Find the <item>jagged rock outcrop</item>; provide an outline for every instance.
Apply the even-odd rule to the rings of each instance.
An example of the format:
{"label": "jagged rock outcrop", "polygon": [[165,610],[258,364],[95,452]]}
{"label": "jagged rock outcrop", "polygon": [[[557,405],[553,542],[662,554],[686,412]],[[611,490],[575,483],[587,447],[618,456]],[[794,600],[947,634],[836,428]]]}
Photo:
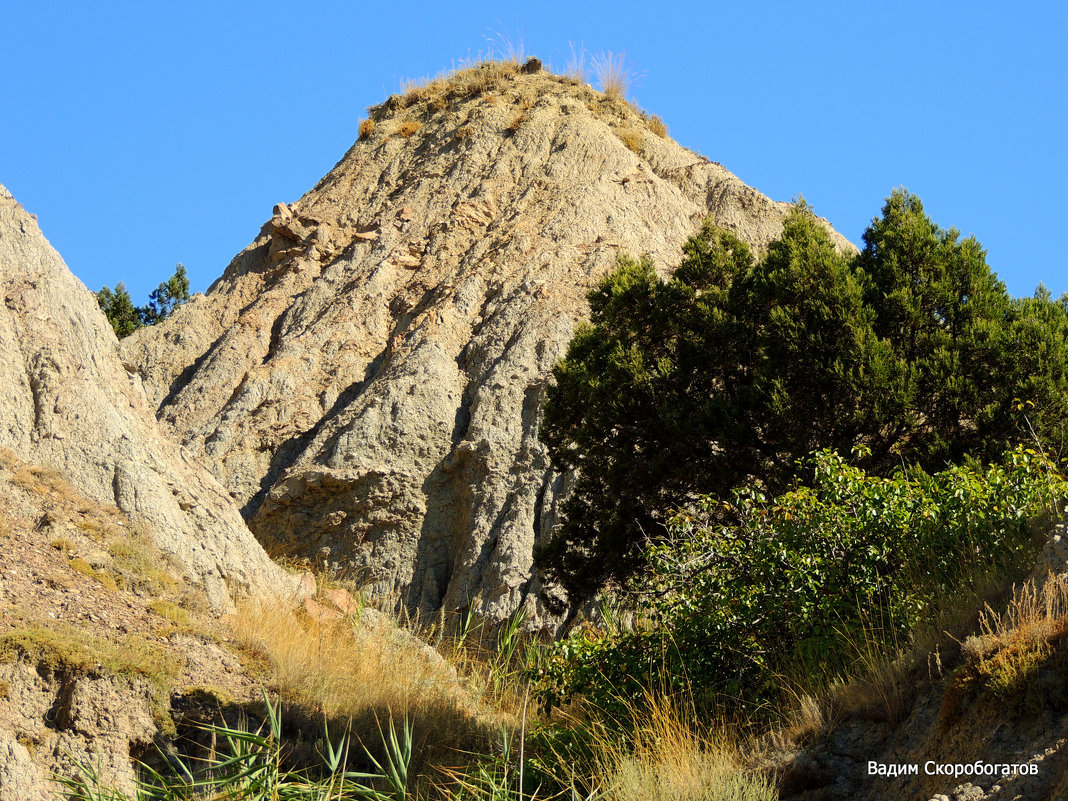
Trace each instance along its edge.
{"label": "jagged rock outcrop", "polygon": [[275,548],[346,566],[365,574],[380,595],[392,594],[416,610],[462,607],[478,599],[489,614],[500,617],[526,603],[537,616],[539,584],[531,573],[533,547],[553,528],[565,478],[554,473],[537,435],[543,393],[553,365],[565,352],[575,324],[587,314],[587,288],[614,266],[618,252],[650,253],[663,270],[678,262],[680,246],[707,214],[760,250],[780,234],[786,204],[772,202],[720,166],[659,135],[646,117],[626,103],[564,78],[489,64],[386,101],[361,126],[361,138],[314,189],[293,204],[279,204],[253,244],[236,257],[216,283],[163,324],[124,340],[123,357],[159,405],[158,419],[211,468],[239,503],[256,536]]}
{"label": "jagged rock outcrop", "polygon": [[192,580],[202,585],[214,607],[228,606],[231,592],[281,592],[291,584],[287,575],[272,563],[246,527],[231,499],[210,475],[161,434],[137,378],[124,369],[118,354],[118,344],[93,295],[71,274],[56,251],[47,243],[34,218],[0,185],[0,354],[0,443],[29,462],[47,464],[61,473],[89,498],[102,503],[113,503],[149,528],[158,546],[177,560]]}

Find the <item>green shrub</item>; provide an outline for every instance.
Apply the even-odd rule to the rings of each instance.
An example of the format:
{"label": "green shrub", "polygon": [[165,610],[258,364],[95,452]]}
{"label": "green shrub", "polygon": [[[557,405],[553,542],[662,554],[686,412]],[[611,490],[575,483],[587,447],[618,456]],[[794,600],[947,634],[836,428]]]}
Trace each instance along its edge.
{"label": "green shrub", "polygon": [[[783,673],[818,675],[845,666],[854,655],[854,643],[872,636],[900,641],[949,599],[965,591],[980,565],[989,570],[1017,571],[1028,563],[1033,545],[1029,522],[1068,494],[1068,482],[1050,459],[1030,449],[1016,448],[985,470],[959,466],[931,475],[915,470],[885,478],[869,475],[831,451],[819,451],[811,459],[815,480],[771,500],[752,490],[738,492],[730,505],[708,497],[671,519],[669,539],[647,550],[646,564],[632,596],[638,615],[637,626],[611,635],[587,630],[557,644],[543,667],[538,691],[548,705],[580,692],[611,712],[651,686],[689,690],[700,705],[751,705],[777,701]],[[733,522],[721,524],[725,512]]]}

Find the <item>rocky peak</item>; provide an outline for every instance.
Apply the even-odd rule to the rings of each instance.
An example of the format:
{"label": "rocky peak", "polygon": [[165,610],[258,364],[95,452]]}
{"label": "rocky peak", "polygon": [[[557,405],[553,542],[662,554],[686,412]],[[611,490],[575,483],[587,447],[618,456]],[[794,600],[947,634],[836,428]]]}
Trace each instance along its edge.
{"label": "rocky peak", "polygon": [[142,379],[163,424],[209,467],[241,506],[251,528],[269,548],[321,561],[364,577],[376,592],[423,611],[480,603],[490,615],[503,616],[525,604],[533,617],[542,616],[541,586],[531,572],[533,546],[552,529],[567,478],[554,473],[537,435],[543,391],[554,363],[564,355],[575,324],[587,315],[586,292],[625,253],[651,255],[664,270],[678,261],[681,245],[707,215],[760,250],[779,235],[787,204],[772,202],[719,165],[674,143],[661,126],[627,103],[565,78],[508,64],[486,64],[431,82],[372,108],[355,144],[317,186],[293,204],[279,203],[257,237],[210,288],[166,322],[123,341],[123,359]]}

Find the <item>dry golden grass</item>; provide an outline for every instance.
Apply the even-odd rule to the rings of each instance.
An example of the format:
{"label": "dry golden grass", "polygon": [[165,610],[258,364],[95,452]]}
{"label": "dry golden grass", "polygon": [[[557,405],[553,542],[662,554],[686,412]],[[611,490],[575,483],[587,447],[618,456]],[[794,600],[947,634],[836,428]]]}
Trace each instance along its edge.
{"label": "dry golden grass", "polygon": [[231,623],[235,641],[267,661],[273,687],[284,700],[307,711],[333,720],[350,721],[352,732],[364,743],[378,742],[378,721],[407,719],[412,722],[420,748],[420,759],[436,762],[457,749],[476,751],[486,748],[490,732],[501,723],[476,706],[448,664],[434,657],[419,642],[399,632],[384,616],[368,612],[339,620],[315,619],[277,603],[246,602],[239,605]]}
{"label": "dry golden grass", "polygon": [[910,654],[886,650],[871,640],[866,640],[858,649],[857,661],[850,674],[827,681],[821,686],[806,690],[796,688],[787,692],[794,698],[783,712],[780,727],[773,734],[773,740],[786,750],[826,737],[847,719],[860,717],[870,720],[897,722],[903,718],[908,708],[910,676],[914,660]]}
{"label": "dry golden grass", "polygon": [[377,118],[384,112],[400,111],[426,102],[439,111],[450,99],[461,99],[480,95],[501,87],[504,83],[518,72],[520,65],[517,61],[479,61],[433,77],[403,81],[400,94],[392,96],[385,102],[368,109],[372,116]]}
{"label": "dry golden grass", "polygon": [[635,710],[633,724],[634,738],[629,748],[610,743],[601,743],[601,770],[607,790],[606,798],[616,801],[772,801],[779,797],[773,783],[765,776],[749,771],[743,764],[737,745],[725,732],[701,733],[693,723],[693,714],[684,712],[669,697],[649,697],[641,710]]}
{"label": "dry golden grass", "polygon": [[648,123],[649,130],[661,138],[667,138],[668,134],[668,128],[662,119],[656,115],[652,115],[649,120]]}
{"label": "dry golden grass", "polygon": [[397,130],[398,134],[408,139],[423,127],[418,121],[408,119],[401,123]]}
{"label": "dry golden grass", "polygon": [[526,60],[524,42],[518,30],[514,39],[507,31],[495,31],[493,37],[487,37],[486,40],[489,46],[489,56],[492,60],[520,66]]}
{"label": "dry golden grass", "polygon": [[[1012,598],[1003,614],[997,614],[988,606],[980,616],[981,637],[986,641],[988,648],[1004,647],[1010,644],[1023,642],[1033,644],[1044,642],[1048,643],[1061,638],[1068,632],[1068,576],[1051,574],[1037,588],[1033,580],[1015,588]],[[966,644],[965,651],[970,650]]]}
{"label": "dry golden grass", "polygon": [[580,45],[577,49],[573,42],[569,42],[569,47],[570,53],[565,63],[561,74],[568,79],[582,84],[589,83],[589,69],[587,63],[587,51]]}
{"label": "dry golden grass", "polygon": [[633,77],[625,65],[625,54],[615,54],[608,51],[599,53],[593,58],[592,68],[601,86],[602,92],[607,96],[613,98],[624,99]]}
{"label": "dry golden grass", "polygon": [[[987,706],[993,701],[1008,710],[1041,713],[1050,709],[1059,710],[1064,706],[1064,690],[1061,679],[1068,667],[1068,577],[1050,574],[1039,586],[1031,581],[1015,587],[1003,613],[995,612],[989,605],[979,614],[979,634],[967,637],[961,645],[962,665],[956,669],[943,694],[940,717],[943,723],[950,723],[968,710]],[[984,704],[975,703],[980,696],[987,700]]]}
{"label": "dry golden grass", "polygon": [[375,127],[375,121],[370,118],[366,118],[359,123],[358,132],[358,139],[362,141],[369,139],[373,132]]}
{"label": "dry golden grass", "polygon": [[1022,689],[1052,655],[1056,645],[1068,635],[1068,581],[1067,577],[1050,574],[1039,588],[1031,581],[1017,587],[1004,613],[998,614],[988,607],[980,616],[980,635],[965,640],[962,647],[963,656],[974,665],[982,684],[997,696],[1010,696]]}
{"label": "dry golden grass", "polygon": [[626,147],[633,152],[640,155],[643,148],[643,140],[640,131],[634,128],[623,128],[616,130],[616,134]]}

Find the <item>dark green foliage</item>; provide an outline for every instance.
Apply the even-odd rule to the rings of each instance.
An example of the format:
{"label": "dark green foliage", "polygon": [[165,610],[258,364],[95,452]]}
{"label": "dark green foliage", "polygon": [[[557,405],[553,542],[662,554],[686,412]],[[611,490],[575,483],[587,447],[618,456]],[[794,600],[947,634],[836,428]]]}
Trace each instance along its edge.
{"label": "dark green foliage", "polygon": [[1027,416],[1035,430],[1049,446],[1063,452],[1068,440],[1068,417],[1065,413],[1064,397],[1068,392],[1068,296],[1062,296],[1058,302],[1052,302],[1048,290],[1040,286],[1033,297],[1013,300],[1007,314],[1008,324],[1003,333],[1005,344],[1000,358],[1009,363],[998,366],[998,375],[1010,374],[1015,378],[1014,398],[1026,399]]}
{"label": "dark green foliage", "polygon": [[170,316],[177,307],[189,299],[190,285],[184,265],[178,263],[174,274],[150,293],[148,304],[140,309],[142,320],[145,325],[153,325]]}
{"label": "dark green foliage", "polygon": [[1050,459],[1030,449],[1017,448],[983,471],[957,466],[932,475],[916,470],[883,478],[867,474],[830,451],[818,451],[811,460],[814,483],[791,490],[770,501],[754,490],[739,491],[729,505],[733,525],[718,523],[724,502],[706,496],[670,521],[668,538],[646,551],[634,590],[638,623],[634,628],[578,633],[559,643],[542,667],[540,694],[550,705],[579,691],[608,711],[626,706],[651,686],[689,690],[700,705],[748,705],[780,701],[783,674],[817,676],[847,667],[860,643],[873,639],[904,643],[917,622],[969,591],[978,572],[1011,574],[1034,560],[1030,520],[1068,495],[1068,482]]}
{"label": "dark green foliage", "polygon": [[1004,364],[1005,332],[1010,300],[1003,285],[985,264],[985,253],[973,236],[960,241],[958,231],[940,229],[925,214],[918,198],[899,190],[888,199],[880,218],[875,219],[864,235],[865,247],[856,263],[861,274],[868,279],[865,300],[875,313],[874,332],[893,349],[894,377],[883,417],[893,428],[878,439],[877,463],[893,452],[908,452],[910,457],[927,464],[960,460],[966,453],[988,458],[999,451],[1012,430],[1007,416],[1016,382],[993,380],[1006,367],[1014,375],[1012,365]]}
{"label": "dark green foliage", "polygon": [[1032,432],[1020,429],[1021,408],[1046,443],[1057,447],[1068,410],[1068,312],[1046,295],[1014,302],[990,270],[978,242],[932,224],[916,198],[899,189],[865,233],[865,249],[855,258],[838,253],[826,230],[802,201],[787,215],[782,236],[758,262],[735,236],[706,224],[685,246],[683,260],[670,281],[659,280],[650,261],[626,259],[590,293],[591,322],[579,329],[548,393],[542,435],[558,468],[578,471],[561,530],[537,555],[539,565],[579,602],[610,582],[626,583],[640,563],[643,546],[663,539],[667,514],[700,493],[727,500],[743,484],[773,495],[786,489],[797,475],[797,461],[816,449],[863,450],[862,467],[884,476],[905,462],[933,471],[965,458],[990,459]]}
{"label": "dark green foliage", "polygon": [[105,285],[97,294],[97,300],[106,317],[119,338],[124,338],[142,326],[153,325],[169,317],[177,307],[188,300],[190,287],[185,266],[179,263],[174,274],[150,293],[148,305],[135,307],[123,281],[117,284],[114,291]]}
{"label": "dark green foliage", "polygon": [[106,317],[114,330],[117,337],[125,338],[143,325],[138,308],[134,305],[124,283],[120,281],[113,292],[107,285],[97,292],[97,300]]}

